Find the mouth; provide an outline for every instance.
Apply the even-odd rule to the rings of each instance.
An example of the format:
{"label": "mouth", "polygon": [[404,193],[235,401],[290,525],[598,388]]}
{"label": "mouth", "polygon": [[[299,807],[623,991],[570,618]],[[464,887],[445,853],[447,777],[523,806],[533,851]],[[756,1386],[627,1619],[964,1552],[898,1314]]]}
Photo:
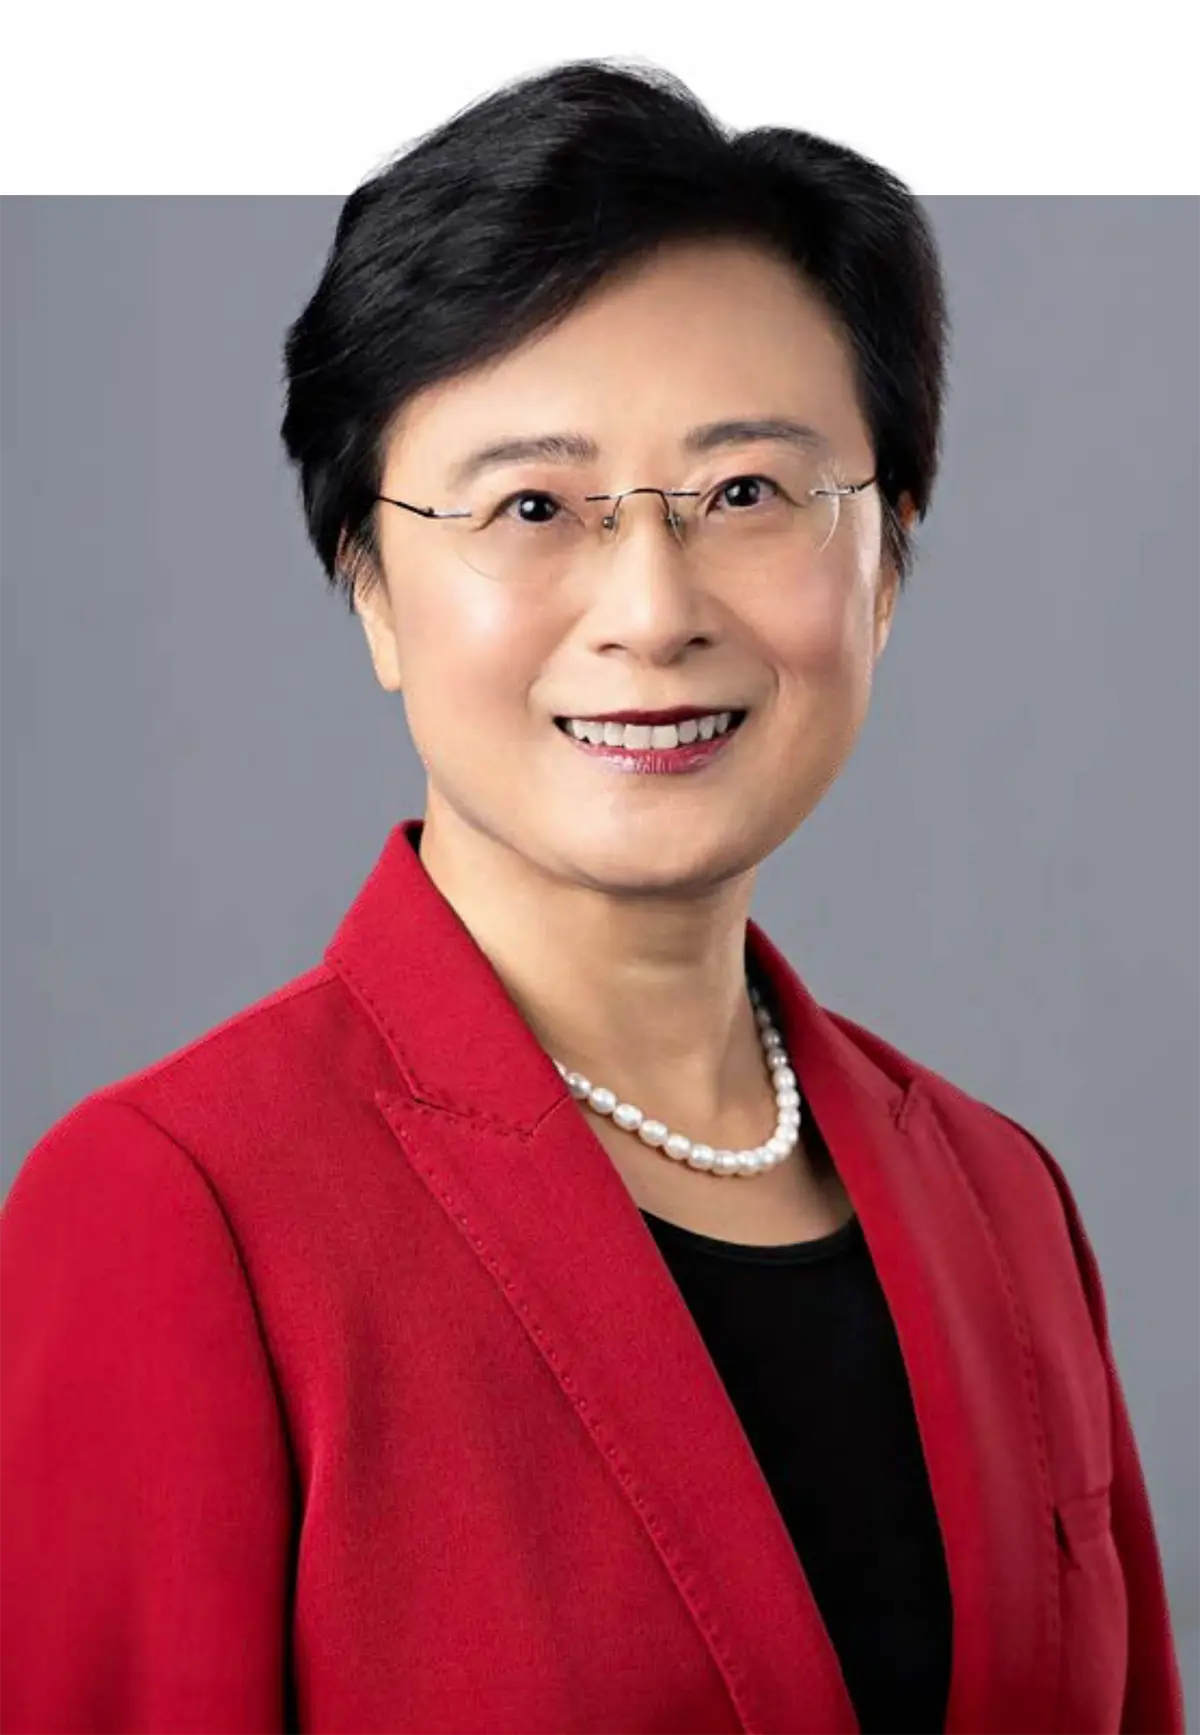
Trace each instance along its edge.
{"label": "mouth", "polygon": [[668,713],[625,712],[605,717],[554,717],[556,726],[576,748],[619,769],[658,773],[698,769],[724,751],[749,714],[748,707],[731,707],[723,710],[703,711],[683,707]]}

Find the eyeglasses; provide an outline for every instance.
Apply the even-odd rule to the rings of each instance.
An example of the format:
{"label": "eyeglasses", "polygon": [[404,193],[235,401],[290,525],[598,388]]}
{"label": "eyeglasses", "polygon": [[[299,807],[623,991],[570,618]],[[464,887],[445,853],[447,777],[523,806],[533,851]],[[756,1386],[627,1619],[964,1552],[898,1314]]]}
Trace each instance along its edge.
{"label": "eyeglasses", "polygon": [[837,484],[805,454],[784,454],[761,470],[729,476],[707,488],[629,488],[618,494],[589,494],[571,487],[481,487],[463,509],[440,510],[377,494],[376,499],[431,520],[444,521],[460,558],[480,575],[505,583],[534,585],[572,574],[616,533],[623,501],[633,494],[659,495],[666,524],[697,570],[713,574],[735,572],[748,576],[800,575],[830,544],[837,529],[843,503],[875,485],[876,476],[854,484]]}

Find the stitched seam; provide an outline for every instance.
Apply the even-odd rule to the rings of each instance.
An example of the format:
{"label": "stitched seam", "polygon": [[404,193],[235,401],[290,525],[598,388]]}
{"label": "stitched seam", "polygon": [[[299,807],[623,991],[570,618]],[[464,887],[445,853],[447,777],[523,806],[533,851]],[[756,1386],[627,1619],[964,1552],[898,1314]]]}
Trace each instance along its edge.
{"label": "stitched seam", "polygon": [[423,1092],[414,1075],[405,1045],[387,1013],[370,992],[364,980],[340,953],[336,968],[370,1013],[392,1050],[413,1100],[427,1109],[456,1116],[510,1136],[514,1134],[523,1139],[530,1139],[549,1115],[573,1100],[565,1091],[530,1125],[488,1114],[466,1101],[441,1096],[433,1098]]}
{"label": "stitched seam", "polygon": [[[699,1597],[694,1572],[667,1538],[667,1532],[599,1416],[577,1389],[575,1379],[551,1344],[550,1336],[533,1312],[526,1293],[490,1251],[484,1239],[477,1234],[467,1214],[445,1190],[436,1176],[428,1171],[410,1145],[408,1155],[415,1168],[463,1232],[476,1255],[510,1302],[641,1518],[659,1554],[716,1658],[734,1709],[748,1733],[756,1727],[742,1695],[748,1683],[728,1648],[726,1634],[712,1611]],[[375,1098],[383,1109],[390,1093],[378,1091]],[[427,1109],[418,1105],[417,1114],[429,1114]]]}
{"label": "stitched seam", "polygon": [[[1012,1320],[1021,1348],[1028,1405],[1035,1424],[1036,1454],[1044,1512],[1049,1517],[1051,1535],[1056,1536],[1055,1509],[1032,1343],[1010,1268],[991,1218],[974,1183],[959,1160],[949,1136],[938,1117],[936,1099],[915,1080],[910,1099],[918,1093],[929,1110],[928,1118],[974,1203],[1000,1272]],[[1050,1610],[1050,1636],[1056,1651],[1057,1680],[1055,1697],[1056,1725],[1063,1684],[1063,1659],[1061,1586],[1057,1542],[1053,1549],[1046,1551],[1044,1571],[1048,1593],[1046,1603]]]}
{"label": "stitched seam", "polygon": [[1103,1484],[1095,1488],[1061,1498],[1056,1501],[1059,1510],[1071,1509],[1092,1501],[1099,1501],[1104,1497],[1111,1497],[1111,1484]]}

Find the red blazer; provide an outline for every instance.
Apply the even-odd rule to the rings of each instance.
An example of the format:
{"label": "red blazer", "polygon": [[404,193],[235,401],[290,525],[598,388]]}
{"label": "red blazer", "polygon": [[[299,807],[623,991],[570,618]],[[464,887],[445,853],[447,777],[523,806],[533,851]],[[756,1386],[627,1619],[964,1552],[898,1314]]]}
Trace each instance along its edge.
{"label": "red blazer", "polygon": [[[854,1732],[858,1727],[835,1654],[782,1520],[713,1364],[633,1199],[480,949],[419,864],[415,820],[397,827],[318,966],[163,1060],[82,1100],[39,1141],[15,1181],[3,1210],[3,1729],[17,1731],[545,1732]],[[955,1617],[948,1731],[1183,1731],[1181,1689],[1151,1512],[1111,1354],[1098,1268],[1060,1169],[1029,1133],[852,1022],[822,1008],[753,922],[748,955],[770,982],[804,1091],[858,1213],[900,1336],[947,1554]]]}

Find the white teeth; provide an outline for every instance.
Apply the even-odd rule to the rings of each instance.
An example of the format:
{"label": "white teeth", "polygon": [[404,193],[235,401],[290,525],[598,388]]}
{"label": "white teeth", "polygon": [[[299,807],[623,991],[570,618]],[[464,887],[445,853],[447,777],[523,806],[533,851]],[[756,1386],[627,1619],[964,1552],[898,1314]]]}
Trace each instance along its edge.
{"label": "white teeth", "polygon": [[603,723],[579,719],[566,719],[565,728],[575,738],[593,744],[624,748],[628,750],[667,750],[702,739],[706,741],[729,730],[733,713],[725,711],[698,718],[685,719],[678,724],[651,726],[611,722]]}

